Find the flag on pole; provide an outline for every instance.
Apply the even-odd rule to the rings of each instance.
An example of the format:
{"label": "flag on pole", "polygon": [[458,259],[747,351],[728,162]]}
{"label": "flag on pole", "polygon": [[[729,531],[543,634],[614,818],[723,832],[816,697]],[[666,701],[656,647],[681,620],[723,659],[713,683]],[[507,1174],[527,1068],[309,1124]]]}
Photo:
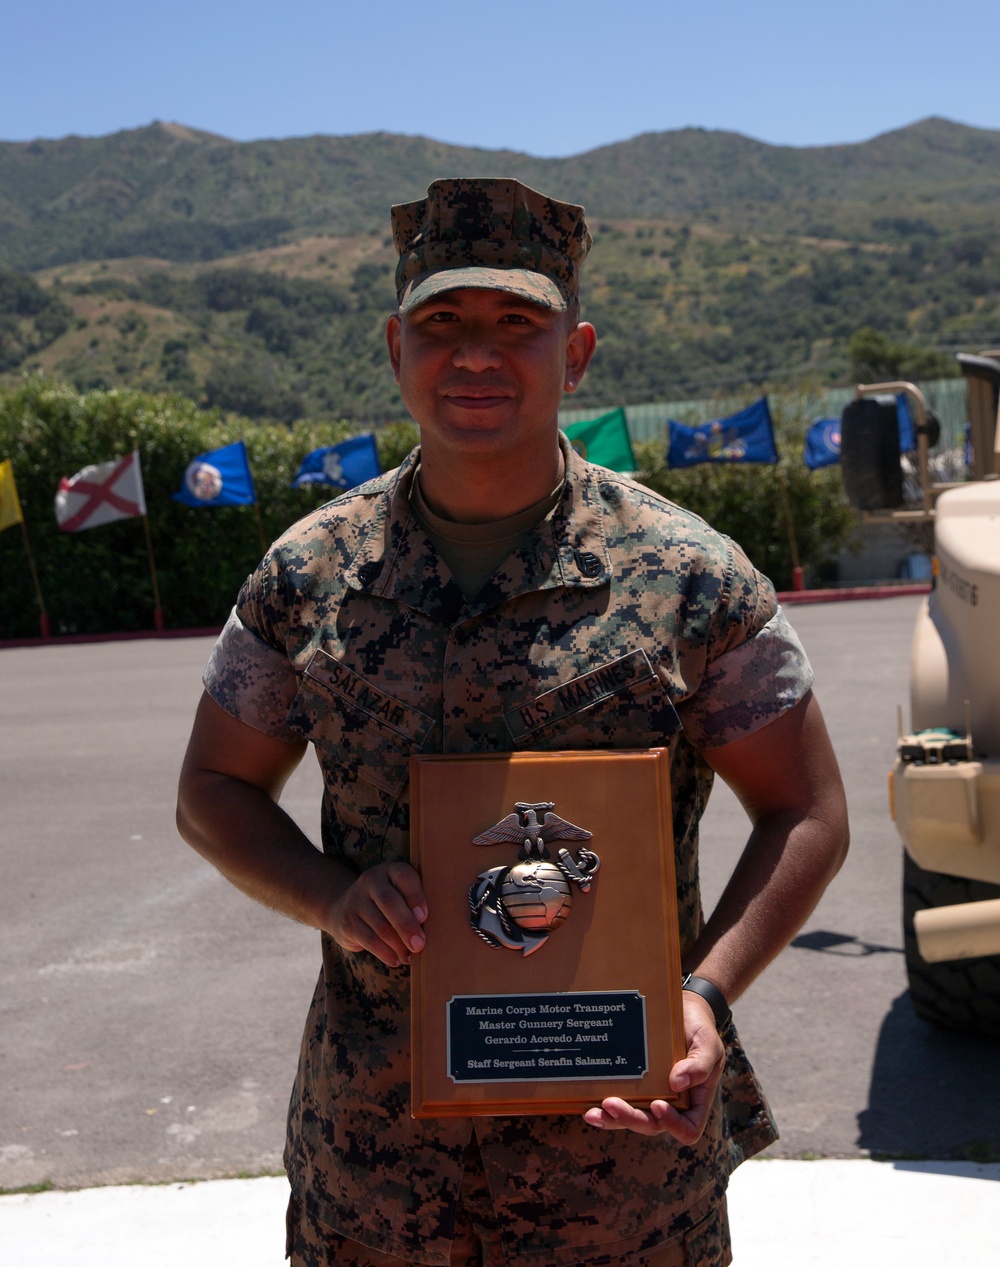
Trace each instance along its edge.
{"label": "flag on pole", "polygon": [[138,450],[126,457],[84,467],[70,478],[61,478],[55,498],[55,514],[60,531],[75,532],[107,524],[121,519],[146,515],[146,508]]}
{"label": "flag on pole", "polygon": [[22,508],[20,504],[11,459],[6,459],[0,463],[0,531],[19,523],[24,523]]}
{"label": "flag on pole", "polygon": [[897,421],[899,433],[899,446],[901,454],[911,453],[917,449],[917,442],[916,431],[906,392],[901,392],[896,395]]}
{"label": "flag on pole", "polygon": [[777,463],[778,459],[767,396],[727,418],[715,420],[694,428],[688,427],[673,420],[669,421],[669,443],[667,461],[670,468],[691,466],[702,463]]}
{"label": "flag on pole", "polygon": [[568,425],[563,429],[573,448],[588,461],[615,471],[634,472],[637,467],[630,440],[624,408],[619,408],[595,419]]}
{"label": "flag on pole", "polygon": [[11,459],[5,459],[0,464],[0,531],[19,523],[21,528],[22,535],[36,597],[39,609],[40,631],[43,638],[49,637],[50,629],[28,533],[19,499]]}
{"label": "flag on pole", "polygon": [[257,501],[244,442],[239,441],[199,456],[190,462],[185,470],[181,489],[172,495],[172,499],[189,506],[202,508],[253,504]]}
{"label": "flag on pole", "polygon": [[291,486],[297,488],[308,485],[328,485],[346,491],[382,474],[374,434],[364,433],[344,440],[332,446],[322,447],[310,452],[302,461]]}
{"label": "flag on pole", "polygon": [[840,462],[841,441],[840,418],[821,418],[813,421],[806,435],[803,459],[806,465],[811,471]]}

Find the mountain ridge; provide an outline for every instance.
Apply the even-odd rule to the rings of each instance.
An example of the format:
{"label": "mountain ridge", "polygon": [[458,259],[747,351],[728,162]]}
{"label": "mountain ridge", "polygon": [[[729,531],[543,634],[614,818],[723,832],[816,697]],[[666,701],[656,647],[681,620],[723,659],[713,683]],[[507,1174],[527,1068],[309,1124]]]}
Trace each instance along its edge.
{"label": "mountain ridge", "polygon": [[0,143],[0,260],[27,271],[87,259],[154,253],[175,261],[216,258],[318,232],[341,235],[381,229],[389,204],[421,196],[432,178],[464,172],[511,175],[558,197],[584,203],[594,219],[711,217],[723,227],[803,232],[819,217],[859,241],[876,235],[871,222],[900,200],[935,217],[974,223],[991,200],[1000,199],[1000,133],[932,117],[860,143],[810,147],[775,146],[734,132],[692,128],[653,132],[562,158],[538,158],[513,150],[487,150],[387,132],[240,142],[169,121],[100,136]]}
{"label": "mountain ridge", "polygon": [[1000,134],[932,117],[861,143],[818,147],[778,147],[733,133],[693,128],[646,134],[559,160],[466,147],[389,133],[239,143],[177,123],[159,123],[102,138],[0,143],[0,374],[8,383],[26,373],[42,373],[86,388],[132,386],[184,392],[200,403],[258,418],[387,418],[403,409],[384,357],[384,319],[394,303],[388,205],[422,196],[430,180],[451,173],[509,175],[586,207],[595,242],[582,278],[584,311],[601,333],[598,351],[576,402],[581,406],[668,400],[778,381],[848,382],[855,332],[874,329],[895,366],[934,365],[933,378],[953,367],[952,349],[977,350],[1000,341],[1000,246],[994,209],[1000,202]]}

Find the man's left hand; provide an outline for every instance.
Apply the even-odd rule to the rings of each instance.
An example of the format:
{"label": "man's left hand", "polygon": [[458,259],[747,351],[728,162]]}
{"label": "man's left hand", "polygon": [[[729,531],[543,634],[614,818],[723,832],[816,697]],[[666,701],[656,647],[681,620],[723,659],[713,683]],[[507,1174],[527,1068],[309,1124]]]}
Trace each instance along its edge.
{"label": "man's left hand", "polygon": [[689,1108],[682,1112],[662,1099],[653,1100],[648,1110],[635,1107],[619,1097],[609,1097],[584,1113],[584,1120],[595,1127],[607,1130],[629,1130],[646,1135],[669,1134],[683,1144],[692,1145],[702,1136],[725,1061],[725,1049],[716,1029],[714,1016],[707,1002],[691,991],[682,994],[687,1055],[673,1066],[669,1076],[670,1089],[674,1092],[689,1091]]}

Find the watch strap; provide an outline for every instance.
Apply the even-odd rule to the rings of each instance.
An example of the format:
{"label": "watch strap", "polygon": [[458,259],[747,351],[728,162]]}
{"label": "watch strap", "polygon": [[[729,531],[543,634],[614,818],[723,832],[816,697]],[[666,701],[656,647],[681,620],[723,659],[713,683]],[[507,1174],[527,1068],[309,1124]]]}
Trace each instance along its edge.
{"label": "watch strap", "polygon": [[682,990],[696,993],[706,1000],[711,1008],[714,1016],[718,1033],[723,1034],[729,1027],[732,1020],[732,1012],[721,990],[709,980],[688,973],[682,980]]}

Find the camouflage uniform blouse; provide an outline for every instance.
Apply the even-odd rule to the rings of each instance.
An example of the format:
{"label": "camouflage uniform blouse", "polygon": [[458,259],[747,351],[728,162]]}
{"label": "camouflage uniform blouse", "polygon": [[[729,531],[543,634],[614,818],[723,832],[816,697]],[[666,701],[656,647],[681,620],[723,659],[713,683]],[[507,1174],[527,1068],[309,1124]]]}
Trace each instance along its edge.
{"label": "camouflage uniform blouse", "polygon": [[[408,508],[407,490],[416,458],[303,518],[277,542],[245,585],[205,673],[207,691],[231,714],[275,738],[313,742],[324,774],[323,849],[359,869],[408,856],[407,770],[410,753],[643,747],[670,744],[682,946],[691,943],[703,923],[698,888],[697,828],[713,779],[698,750],[742,738],[803,698],[812,677],[800,645],[777,609],[773,589],[735,545],[689,512],[570,452],[564,498],[473,600],[468,603]],[[324,934],[323,963],[305,1030],[289,1119],[286,1165],[293,1189],[321,1220],[342,1234],[396,1256],[430,1264],[446,1264],[457,1196],[471,1130],[478,1138],[510,1265],[572,1263],[656,1243],[686,1231],[693,1208],[724,1192],[730,1170],[777,1137],[755,1078],[736,1039],[703,1139],[696,1145],[592,1128],[575,1115],[413,1121],[409,1113],[408,972],[388,969],[368,953],[346,953]]]}

